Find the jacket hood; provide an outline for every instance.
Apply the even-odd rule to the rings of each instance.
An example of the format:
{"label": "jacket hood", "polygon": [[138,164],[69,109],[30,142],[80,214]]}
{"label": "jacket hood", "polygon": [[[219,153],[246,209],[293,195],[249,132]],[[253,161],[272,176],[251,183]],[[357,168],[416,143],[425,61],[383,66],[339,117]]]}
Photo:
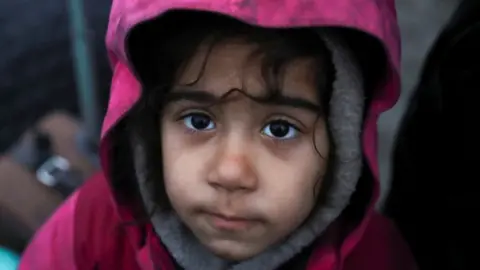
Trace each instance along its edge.
{"label": "jacket hood", "polygon": [[339,0],[335,1],[325,0],[298,1],[292,0],[271,1],[265,0],[258,1],[194,0],[167,0],[163,1],[141,0],[113,0],[109,26],[106,39],[109,55],[114,72],[108,109],[102,129],[101,160],[103,169],[109,176],[109,133],[137,102],[141,94],[141,84],[136,75],[134,66],[130,60],[128,49],[128,35],[135,26],[158,17],[167,12],[177,10],[207,11],[226,15],[256,26],[278,28],[291,27],[322,27],[335,28],[345,32],[352,39],[346,38],[347,43],[360,37],[361,43],[350,44],[357,57],[365,79],[364,87],[368,95],[368,105],[365,109],[362,137],[362,148],[365,159],[364,170],[368,172],[373,180],[368,184],[365,192],[358,186],[357,191],[367,196],[359,218],[342,243],[340,252],[345,255],[358,243],[369,221],[379,194],[377,151],[377,120],[380,113],[392,107],[399,96],[399,68],[400,58],[399,35],[394,4],[394,0]]}

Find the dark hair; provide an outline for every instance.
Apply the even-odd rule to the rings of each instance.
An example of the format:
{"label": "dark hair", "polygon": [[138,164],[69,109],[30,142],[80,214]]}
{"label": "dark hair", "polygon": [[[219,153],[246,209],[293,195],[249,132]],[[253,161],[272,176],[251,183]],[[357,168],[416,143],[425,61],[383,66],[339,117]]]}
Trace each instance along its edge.
{"label": "dark hair", "polygon": [[[146,172],[145,176],[153,183],[156,201],[159,207],[170,207],[164,188],[163,179],[159,114],[166,99],[167,94],[173,85],[175,77],[194,54],[199,46],[205,42],[211,48],[220,43],[233,38],[239,38],[251,43],[258,45],[258,49],[252,53],[252,57],[261,57],[262,63],[262,75],[268,90],[266,95],[261,97],[249,97],[260,102],[267,102],[273,100],[281,95],[281,84],[285,67],[294,60],[301,58],[313,58],[317,69],[316,84],[318,85],[320,108],[318,113],[319,117],[328,116],[330,97],[332,90],[335,73],[330,54],[319,34],[310,29],[305,28],[291,29],[270,29],[255,27],[225,16],[208,13],[196,12],[173,12],[165,15],[159,19],[142,24],[131,32],[127,45],[130,59],[143,86],[143,92],[139,101],[125,119],[123,127],[128,129],[117,132],[118,136],[132,132],[136,133],[145,147]],[[118,168],[114,160],[115,166],[112,166],[112,179],[125,189],[125,183],[120,183],[118,177],[134,176],[128,182],[135,178],[134,173],[123,173],[117,170],[124,170],[129,167],[133,171],[132,165]],[[132,156],[130,150],[121,155],[113,153],[112,159],[124,159]],[[118,147],[123,148],[131,144],[127,137]],[[128,190],[139,189],[134,187],[136,183],[130,183]],[[328,181],[324,181],[322,191],[328,187]],[[235,89],[247,95],[242,89]],[[201,70],[198,79],[203,75]],[[207,55],[205,63],[209,60]]]}

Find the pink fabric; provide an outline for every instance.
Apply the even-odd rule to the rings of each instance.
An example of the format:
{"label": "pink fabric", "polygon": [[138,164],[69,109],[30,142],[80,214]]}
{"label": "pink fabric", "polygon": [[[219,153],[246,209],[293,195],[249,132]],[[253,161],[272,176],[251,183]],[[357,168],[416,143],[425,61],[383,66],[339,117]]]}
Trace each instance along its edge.
{"label": "pink fabric", "polygon": [[[377,131],[376,124],[379,114],[393,106],[399,95],[400,42],[395,9],[394,0],[251,0],[113,0],[106,41],[112,66],[114,70],[111,89],[111,96],[102,131],[101,159],[104,171],[108,173],[108,133],[112,128],[135,103],[140,95],[140,85],[133,74],[128,63],[124,46],[127,33],[132,27],[141,22],[155,17],[171,9],[189,9],[213,11],[232,16],[255,25],[274,27],[315,26],[338,26],[359,29],[376,37],[382,42],[387,50],[388,63],[387,80],[374,98],[368,111],[363,136],[363,145],[368,164],[377,182],[373,190],[370,206],[363,220],[346,238],[338,251],[333,246],[325,245],[316,250],[309,263],[308,270],[325,270],[338,269],[351,270],[366,269],[373,270],[396,269],[409,270],[415,267],[409,252],[393,225],[375,212],[374,207],[379,195],[377,148]],[[90,232],[95,230],[94,226],[101,228],[117,228],[129,214],[129,207],[118,206],[110,189],[105,185],[108,181],[101,176],[91,181],[90,187],[81,188],[80,193],[95,192],[100,193],[91,204],[91,213],[76,213],[77,194],[71,197],[39,232],[24,255],[20,269],[40,269],[88,269],[79,265],[94,265],[95,254],[89,246],[94,244],[93,250],[97,250],[99,245],[113,247],[102,259],[107,260],[108,267],[101,269],[130,269],[147,270],[154,269],[154,264],[165,270],[173,270],[171,258],[150,230],[146,245],[137,247],[135,239],[141,236],[140,228],[130,227],[117,232],[115,237],[97,241],[76,241],[72,240],[92,237]],[[98,225],[100,220],[111,224],[111,226]],[[113,215],[110,210],[117,208],[119,215]],[[82,257],[73,255],[82,252]],[[103,235],[101,231],[94,237]],[[74,227],[74,223],[82,225]],[[339,255],[342,261],[337,261]]]}
{"label": "pink fabric", "polygon": [[74,217],[78,193],[77,191],[59,207],[51,218],[43,226],[36,234],[28,247],[23,254],[21,262],[19,266],[19,270],[52,270],[61,269],[76,270],[74,250],[70,247],[74,247]]}
{"label": "pink fabric", "polygon": [[389,220],[377,213],[374,212],[361,240],[349,256],[344,260],[343,265],[338,269],[353,270],[413,270],[417,269],[416,265],[411,255],[409,248],[398,233],[393,223]]}

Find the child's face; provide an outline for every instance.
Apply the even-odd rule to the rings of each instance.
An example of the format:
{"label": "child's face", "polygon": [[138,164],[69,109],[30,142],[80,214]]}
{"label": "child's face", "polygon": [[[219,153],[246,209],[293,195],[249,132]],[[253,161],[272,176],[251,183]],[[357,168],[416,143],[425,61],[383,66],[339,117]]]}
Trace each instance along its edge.
{"label": "child's face", "polygon": [[[317,119],[317,111],[285,105],[268,105],[256,102],[239,92],[234,92],[225,99],[228,101],[211,106],[208,96],[219,97],[232,89],[243,89],[248,95],[261,96],[266,91],[260,68],[262,60],[249,57],[256,46],[237,40],[232,40],[217,45],[210,54],[205,69],[198,82],[191,86],[183,87],[197,79],[208,50],[207,46],[201,46],[177,80],[178,88],[171,92],[200,91],[201,95],[192,95],[166,105],[161,121],[165,187],[173,208],[202,244],[221,257],[233,260],[243,260],[258,254],[270,246],[282,240],[297,228],[307,217],[313,208],[326,168],[328,154],[329,142],[324,119]],[[282,88],[283,96],[301,99],[312,104],[319,105],[314,73],[310,59],[298,59],[287,66]]]}

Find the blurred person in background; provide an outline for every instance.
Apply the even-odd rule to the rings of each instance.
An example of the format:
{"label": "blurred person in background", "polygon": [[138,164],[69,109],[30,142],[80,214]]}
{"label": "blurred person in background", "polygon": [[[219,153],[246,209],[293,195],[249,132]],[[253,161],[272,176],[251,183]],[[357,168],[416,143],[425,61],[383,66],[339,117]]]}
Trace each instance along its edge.
{"label": "blurred person in background", "polygon": [[105,118],[101,148],[103,172],[91,179],[65,202],[37,234],[23,255],[20,269],[164,269],[213,270],[236,269],[380,270],[389,269],[408,270],[416,268],[410,252],[390,221],[375,211],[379,190],[376,132],[378,115],[393,106],[399,94],[399,34],[394,3],[390,0],[234,1],[191,0],[163,1],[143,0],[139,1],[115,0],[112,6],[107,44],[114,73],[109,108]]}
{"label": "blurred person in background", "polygon": [[[66,111],[72,115],[79,116],[78,98],[75,91],[77,87],[74,69],[74,54],[72,50],[73,37],[69,23],[69,14],[66,1],[58,0],[45,0],[40,2],[33,0],[21,1],[0,1],[0,44],[2,49],[0,53],[1,60],[0,65],[0,153],[5,153],[18,139],[26,130],[34,125],[43,117],[53,111]],[[104,44],[105,29],[108,22],[109,0],[82,0],[85,10],[84,19],[88,24],[87,35],[89,39],[93,57],[95,61],[96,82],[99,90],[102,112],[107,104],[111,73]]]}
{"label": "blurred person in background", "polygon": [[[111,1],[81,0],[76,2],[83,4],[84,12],[76,10],[85,22],[84,31],[76,31],[70,22],[75,20],[67,5],[75,1],[51,0],[38,1],[32,0],[22,1],[0,1],[0,85],[0,245],[20,253],[35,232],[46,220],[68,194],[84,179],[90,176],[92,171],[97,171],[97,163],[91,161],[80,146],[79,138],[87,121],[82,120],[79,92],[83,81],[76,77],[76,59],[86,59],[73,50],[74,45],[81,43],[89,45],[91,57],[95,63],[93,72],[96,89],[91,90],[99,96],[98,111],[105,111],[108,98],[111,75],[111,71],[105,49],[104,40]],[[52,185],[53,181],[42,181],[49,178],[38,177],[39,172],[46,172],[56,161],[61,160],[72,170],[50,170],[61,185]],[[82,66],[86,68],[91,67],[83,62]]]}
{"label": "blurred person in background", "polygon": [[480,211],[480,193],[478,187],[479,174],[478,149],[476,142],[480,136],[478,127],[480,122],[478,115],[479,100],[475,95],[480,89],[480,0],[467,0],[462,2],[436,41],[426,59],[421,77],[411,99],[399,131],[394,152],[392,190],[386,205],[386,211],[396,222],[412,248],[421,269],[443,269],[448,270],[479,269],[478,250],[480,221],[477,216]]}

